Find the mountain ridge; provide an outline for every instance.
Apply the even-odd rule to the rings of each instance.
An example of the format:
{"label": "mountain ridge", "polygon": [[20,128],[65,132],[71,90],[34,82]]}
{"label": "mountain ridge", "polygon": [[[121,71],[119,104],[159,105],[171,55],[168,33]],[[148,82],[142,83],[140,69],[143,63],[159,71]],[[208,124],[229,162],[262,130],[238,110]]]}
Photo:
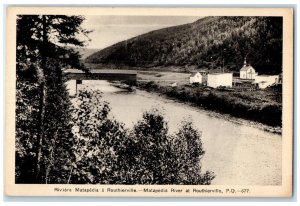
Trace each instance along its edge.
{"label": "mountain ridge", "polygon": [[192,23],[169,27],[152,31],[115,44],[92,54],[85,59],[86,63],[123,65],[144,67],[167,66],[195,66],[199,68],[211,69],[224,66],[228,70],[237,71],[242,65],[246,56],[249,63],[259,70],[259,72],[266,73],[279,73],[282,69],[282,17],[220,17],[204,17]]}

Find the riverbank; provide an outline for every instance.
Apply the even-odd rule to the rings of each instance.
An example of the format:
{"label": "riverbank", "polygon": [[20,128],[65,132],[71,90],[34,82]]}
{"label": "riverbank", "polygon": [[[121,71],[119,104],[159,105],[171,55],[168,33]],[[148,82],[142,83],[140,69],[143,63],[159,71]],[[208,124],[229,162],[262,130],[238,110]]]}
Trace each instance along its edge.
{"label": "riverbank", "polygon": [[[228,91],[220,91],[215,89],[204,87],[192,87],[184,85],[173,87],[162,85],[153,81],[146,82],[146,81],[138,82],[138,88],[149,92],[153,92],[164,95],[170,98],[173,98],[182,102],[187,103],[205,110],[212,111],[224,116],[231,121],[240,122],[244,119],[249,121],[257,127],[270,132],[281,134],[281,105],[275,101],[267,101],[266,98],[262,98],[260,93],[257,92],[256,97],[252,91],[252,93],[244,94],[240,92]],[[264,94],[268,92],[272,93],[273,91],[264,91]],[[230,117],[235,117],[238,119],[233,119]]]}
{"label": "riverbank", "polygon": [[[228,115],[242,119],[253,121],[257,124],[261,124],[268,128],[267,131],[278,133],[281,133],[282,121],[281,122],[282,114],[282,87],[274,87],[261,90],[244,91],[237,89],[228,90],[224,89],[223,90],[200,86],[193,86],[189,84],[189,79],[190,73],[186,73],[170,71],[144,70],[140,68],[137,72],[137,87],[148,92],[153,92],[164,95],[169,98],[173,98],[186,104],[187,103],[202,109]],[[133,91],[128,85],[126,87],[126,82],[117,81],[114,86]]]}
{"label": "riverbank", "polygon": [[201,138],[206,152],[203,158],[202,167],[203,171],[210,170],[216,174],[216,178],[212,181],[212,185],[281,185],[282,175],[282,139],[280,134],[269,132],[259,127],[261,124],[239,118],[232,117],[232,115],[219,113],[196,106],[191,103],[181,101],[162,94],[138,89],[134,92],[129,92],[124,89],[120,89],[105,81],[83,81],[83,86],[88,86],[94,90],[100,90],[102,92],[102,100],[110,104],[111,112],[111,116],[123,124],[125,129],[132,129],[142,117],[143,113],[150,111],[155,108],[160,110],[168,123],[169,133],[171,135],[177,133],[183,121],[191,121],[195,127],[201,134]]}
{"label": "riverbank", "polygon": [[109,81],[111,85],[120,89],[124,89],[130,92],[134,92],[136,90],[136,86],[132,85],[130,85],[125,81]]}

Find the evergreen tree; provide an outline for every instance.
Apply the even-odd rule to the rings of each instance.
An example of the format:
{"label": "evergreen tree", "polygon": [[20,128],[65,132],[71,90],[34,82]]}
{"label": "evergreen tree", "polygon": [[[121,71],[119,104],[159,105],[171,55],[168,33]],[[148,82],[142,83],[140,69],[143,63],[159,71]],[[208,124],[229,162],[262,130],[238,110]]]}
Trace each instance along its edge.
{"label": "evergreen tree", "polygon": [[[33,183],[44,183],[48,181],[47,176],[49,172],[49,164],[54,164],[49,158],[54,152],[44,148],[53,148],[56,143],[58,133],[65,123],[68,115],[66,109],[67,99],[61,100],[65,94],[65,89],[63,84],[62,69],[68,66],[79,68],[83,68],[79,60],[80,55],[70,46],[84,46],[84,40],[80,40],[77,35],[79,34],[87,36],[89,32],[85,30],[80,26],[84,19],[83,16],[47,15],[20,15],[17,19],[17,81],[22,81],[26,80],[30,82],[36,82],[38,86],[38,93],[39,99],[37,103],[38,114],[36,120],[36,137],[30,140],[35,143],[33,147],[35,151],[30,153],[34,163],[35,167],[30,169],[33,174],[31,179],[26,181]],[[56,117],[50,122],[55,125],[49,125],[48,113],[53,115],[53,111],[57,113]],[[51,108],[51,103],[53,107],[56,103],[57,108]],[[67,115],[62,119],[60,119],[62,115]],[[56,100],[53,102],[50,100]],[[53,155],[51,158],[54,159]]]}

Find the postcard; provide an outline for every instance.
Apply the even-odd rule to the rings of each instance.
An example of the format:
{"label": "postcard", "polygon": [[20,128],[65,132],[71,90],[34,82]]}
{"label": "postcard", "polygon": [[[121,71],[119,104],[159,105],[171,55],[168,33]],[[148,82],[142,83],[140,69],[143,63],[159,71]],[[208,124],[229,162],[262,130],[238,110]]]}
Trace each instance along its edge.
{"label": "postcard", "polygon": [[81,196],[114,197],[291,197],[293,192],[293,70],[293,8],[172,8],[30,7],[8,6],[6,32],[6,87],[5,187],[5,194],[9,196]]}

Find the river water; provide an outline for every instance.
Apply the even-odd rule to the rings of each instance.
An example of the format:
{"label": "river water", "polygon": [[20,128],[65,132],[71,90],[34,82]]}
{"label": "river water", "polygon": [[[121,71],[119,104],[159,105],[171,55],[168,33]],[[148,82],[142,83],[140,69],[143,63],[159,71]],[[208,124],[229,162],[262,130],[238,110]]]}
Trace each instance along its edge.
{"label": "river water", "polygon": [[139,90],[132,92],[117,88],[104,81],[96,81],[91,80],[82,82],[84,83],[77,88],[88,87],[102,91],[104,100],[110,103],[112,115],[119,121],[124,123],[126,127],[131,128],[136,122],[142,118],[143,112],[157,107],[163,111],[168,122],[170,132],[176,132],[182,120],[187,119],[191,120],[196,128],[202,132],[203,147],[206,152],[202,160],[202,171],[209,170],[214,172],[216,177],[211,184],[216,185],[281,185],[282,163],[282,142],[281,135],[268,132],[256,127],[254,127],[244,121],[241,123],[234,122],[222,117],[222,115],[214,115],[210,112],[154,94]]}

